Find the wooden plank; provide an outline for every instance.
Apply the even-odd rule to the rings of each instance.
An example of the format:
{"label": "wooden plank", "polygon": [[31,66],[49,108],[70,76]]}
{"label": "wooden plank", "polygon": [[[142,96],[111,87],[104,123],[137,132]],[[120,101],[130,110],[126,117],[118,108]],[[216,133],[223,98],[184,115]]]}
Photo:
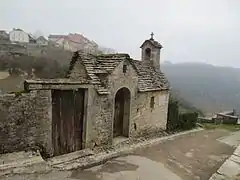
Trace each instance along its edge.
{"label": "wooden plank", "polygon": [[69,146],[70,141],[69,138],[71,134],[71,126],[70,128],[71,120],[71,111],[72,107],[71,105],[72,97],[71,99],[72,94],[71,91],[62,91],[63,102],[62,105],[62,122],[63,120],[62,127],[62,137],[63,141],[62,154],[65,154],[71,152]]}
{"label": "wooden plank", "polygon": [[74,134],[73,136],[74,128],[74,91],[70,91],[69,94],[68,101],[69,99],[68,109],[69,107],[68,112],[68,120],[67,118],[68,124],[68,152],[73,152],[74,150],[74,145],[73,138]]}
{"label": "wooden plank", "polygon": [[52,136],[53,150],[53,154],[56,155],[56,142],[57,144],[56,131],[57,131],[56,128],[57,130],[56,123],[56,118],[57,120],[56,113],[56,102],[55,91],[52,91]]}
{"label": "wooden plank", "polygon": [[79,90],[75,92],[75,130],[76,136],[75,138],[76,150],[78,150],[82,149],[82,142],[83,128],[83,124],[84,102],[84,90],[80,89]]}
{"label": "wooden plank", "polygon": [[56,155],[59,155],[61,150],[61,144],[60,129],[60,120],[61,112],[60,114],[61,104],[60,93],[61,92],[57,91],[56,92],[56,116],[57,114],[56,119],[57,117],[56,122],[56,135],[55,133],[56,139]]}
{"label": "wooden plank", "polygon": [[72,117],[71,115],[72,125],[71,123],[72,127],[71,125],[72,129],[72,136],[71,140],[72,152],[75,151],[76,151],[76,145],[75,138],[76,140],[75,125],[75,91],[73,91],[72,102]]}
{"label": "wooden plank", "polygon": [[52,136],[54,152],[54,155],[59,155],[60,151],[60,140],[59,127],[60,109],[60,96],[59,91],[52,91],[52,121],[53,119],[52,126]]}
{"label": "wooden plank", "polygon": [[64,141],[63,154],[65,154],[69,152],[68,137],[70,132],[69,131],[69,112],[71,107],[69,107],[70,103],[69,95],[69,91],[62,91],[64,92],[64,96],[63,111],[63,121],[64,121],[63,125],[64,133],[63,131]]}
{"label": "wooden plank", "polygon": [[63,108],[65,101],[65,94],[62,90],[60,93],[61,94],[60,97],[60,116],[59,120],[60,124],[59,123],[60,127],[60,155],[66,153],[64,152],[65,146],[65,142],[64,131],[63,126],[64,128],[64,122],[63,120],[65,113],[64,114],[65,110],[63,112]]}
{"label": "wooden plank", "polygon": [[115,137],[124,135],[123,134],[123,124],[124,108],[124,100],[125,102],[124,96],[124,92],[121,90],[117,92],[115,99],[115,105],[114,110],[115,108],[114,115],[114,121],[113,136]]}

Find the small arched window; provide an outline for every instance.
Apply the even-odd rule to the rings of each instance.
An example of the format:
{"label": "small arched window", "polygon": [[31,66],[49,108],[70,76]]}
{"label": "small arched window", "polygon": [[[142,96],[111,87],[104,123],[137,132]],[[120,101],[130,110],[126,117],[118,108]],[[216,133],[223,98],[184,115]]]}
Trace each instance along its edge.
{"label": "small arched window", "polygon": [[155,104],[155,100],[154,96],[152,96],[150,102],[150,108],[152,108],[153,109]]}
{"label": "small arched window", "polygon": [[127,71],[127,65],[125,63],[123,66],[123,73],[126,73]]}
{"label": "small arched window", "polygon": [[145,50],[145,54],[146,60],[150,60],[151,56],[151,50],[152,49],[148,48]]}

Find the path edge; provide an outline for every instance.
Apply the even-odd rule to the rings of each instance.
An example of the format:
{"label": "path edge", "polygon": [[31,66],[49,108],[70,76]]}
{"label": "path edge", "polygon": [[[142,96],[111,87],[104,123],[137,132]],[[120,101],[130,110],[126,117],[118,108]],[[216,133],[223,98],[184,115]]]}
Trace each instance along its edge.
{"label": "path edge", "polygon": [[167,136],[153,139],[138,143],[123,147],[118,150],[105,152],[99,153],[92,156],[86,157],[82,159],[81,157],[77,162],[72,162],[67,165],[63,165],[59,164],[55,166],[53,164],[52,168],[56,168],[59,170],[68,171],[76,169],[85,169],[93,167],[99,165],[103,164],[111,159],[126,155],[133,153],[138,149],[143,148],[147,148],[164,142],[169,140],[173,140],[176,138],[186,135],[190,135],[205,130],[202,128],[198,128],[190,130],[181,132]]}

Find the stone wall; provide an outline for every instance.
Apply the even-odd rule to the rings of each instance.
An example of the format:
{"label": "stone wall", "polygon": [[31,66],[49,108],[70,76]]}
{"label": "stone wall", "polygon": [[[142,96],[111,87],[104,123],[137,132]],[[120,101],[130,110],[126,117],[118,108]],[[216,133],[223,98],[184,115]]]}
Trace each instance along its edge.
{"label": "stone wall", "polygon": [[[162,130],[166,130],[167,119],[168,105],[169,93],[166,91],[156,91],[152,92],[148,92],[138,93],[134,101],[134,104],[132,110],[133,118],[131,128],[132,126],[131,132],[132,136],[143,136],[149,134],[153,134]],[[154,107],[151,107],[151,98],[154,97]]]}
{"label": "stone wall", "polygon": [[[111,144],[113,139],[114,110],[116,93],[122,88],[127,88],[130,93],[130,115],[129,121],[127,126],[125,121],[123,126],[128,128],[124,128],[124,132],[129,131],[129,133],[123,133],[131,137],[143,136],[149,134],[155,133],[166,129],[167,120],[168,104],[168,98],[169,94],[168,91],[145,92],[139,93],[138,90],[138,76],[136,71],[132,65],[131,65],[127,59],[118,65],[108,77],[104,77],[104,84],[108,88],[109,94],[105,95],[99,95],[97,92],[95,87],[89,87],[87,93],[87,101],[85,112],[86,112],[85,117],[84,129],[85,127],[84,136],[84,147],[91,148],[95,146],[100,146],[106,144]],[[80,63],[78,65],[77,63],[70,76],[71,79],[86,79],[86,71],[82,67]],[[154,97],[154,107],[150,107],[151,97]],[[123,66],[127,65],[126,72],[123,72]]]}
{"label": "stone wall", "polygon": [[[108,78],[107,83],[108,88],[109,86],[109,95],[99,95],[96,91],[94,87],[89,89],[87,110],[88,116],[87,114],[86,133],[86,141],[87,147],[92,147],[95,145],[99,146],[105,144],[111,144],[113,137],[113,129],[114,109],[115,95],[120,88],[125,87],[129,89],[133,100],[137,91],[137,76],[136,72],[131,65],[127,62],[122,62],[116,68]],[[123,63],[127,63],[127,72],[124,74],[122,69]],[[130,114],[130,121],[132,119]]]}
{"label": "stone wall", "polygon": [[113,105],[111,101],[108,97],[107,95],[103,95],[99,96],[94,88],[93,90],[92,88],[91,94],[88,98],[92,98],[88,100],[89,106],[88,111],[89,115],[87,120],[88,122],[88,126],[89,128],[87,129],[88,133],[88,142],[89,144],[90,142],[92,146],[98,145],[97,146],[105,144],[110,144],[112,139],[112,120],[113,116],[112,115],[112,111]]}
{"label": "stone wall", "polygon": [[[89,89],[88,102],[88,112],[86,129],[86,141],[90,148],[95,145],[112,144],[113,134],[114,108],[115,96],[118,90],[124,87],[128,88],[131,94],[130,107],[129,132],[129,138],[134,137],[143,136],[147,134],[152,134],[166,129],[167,119],[168,105],[168,101],[169,95],[168,91],[164,91],[146,92],[139,93],[137,88],[137,84],[138,80],[136,72],[131,65],[126,62],[122,62],[112,73],[109,77],[107,82],[108,82],[109,91],[109,95],[99,95],[94,88]],[[124,74],[122,70],[123,64],[127,64],[127,72]],[[154,106],[152,109],[150,106],[151,98],[154,97]]]}
{"label": "stone wall", "polygon": [[215,120],[215,123],[218,124],[237,124],[238,120],[238,117],[236,116],[231,115],[217,114],[217,116]]}
{"label": "stone wall", "polygon": [[148,64],[149,59],[147,57],[146,50],[149,49],[151,50],[150,55],[151,53],[150,62],[151,60],[156,69],[160,69],[160,49],[152,46],[152,43],[151,45],[148,41],[147,44],[146,42],[142,48],[142,59],[143,63],[145,61],[147,61]]}
{"label": "stone wall", "polygon": [[[129,134],[130,138],[138,137],[142,136],[151,135],[161,131],[166,130],[167,118],[169,93],[162,91],[153,92],[137,93],[131,100],[130,116],[129,125]],[[110,100],[108,95],[103,95],[99,96],[95,90],[93,89],[88,103],[90,108],[88,112],[90,116],[87,117],[87,133],[86,140],[89,148],[95,145],[99,146],[105,144],[111,144],[113,139],[114,100],[113,96]],[[150,108],[151,97],[154,97],[155,101],[154,108]]]}
{"label": "stone wall", "polygon": [[83,62],[78,61],[74,64],[76,65],[73,67],[73,71],[72,69],[70,76],[69,74],[69,78],[72,80],[85,81],[88,79],[86,70],[82,63]]}
{"label": "stone wall", "polygon": [[51,139],[52,134],[51,129],[51,91],[45,90],[38,91],[32,91],[29,93],[7,94],[7,95],[0,96],[0,143],[0,153],[4,153],[24,150],[30,147],[39,146],[44,149],[47,153],[51,153]]}
{"label": "stone wall", "polygon": [[[118,91],[122,88],[127,88],[130,92],[130,107],[129,122],[126,122],[126,119],[123,120],[124,132],[129,135],[130,138],[131,134],[131,129],[133,128],[133,124],[134,110],[134,104],[137,97],[138,91],[138,76],[136,71],[128,61],[126,61],[120,63],[109,77],[108,82],[108,86],[112,88],[110,88],[110,93],[108,97],[109,100],[111,104],[111,112],[113,116],[112,115],[111,123],[112,127],[111,132],[112,139],[113,137],[112,130],[113,132],[114,115],[115,97]],[[126,72],[127,73],[123,73],[123,65],[127,65]],[[128,128],[129,133],[127,133],[125,128]]]}

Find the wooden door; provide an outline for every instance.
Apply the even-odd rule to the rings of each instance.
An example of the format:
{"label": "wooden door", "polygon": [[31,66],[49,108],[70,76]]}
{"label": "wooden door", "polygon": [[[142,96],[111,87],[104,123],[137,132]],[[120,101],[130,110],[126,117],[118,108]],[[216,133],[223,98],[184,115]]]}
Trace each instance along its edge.
{"label": "wooden door", "polygon": [[82,143],[83,123],[84,101],[84,90],[80,90],[76,91],[68,90],[60,91],[62,90],[54,90],[52,93],[52,137],[54,152],[54,156],[60,155],[68,153],[82,149]]}
{"label": "wooden door", "polygon": [[115,99],[115,103],[114,118],[113,133],[113,137],[115,137],[122,136],[123,134],[123,123],[124,107],[124,97],[122,93],[121,92],[121,91],[117,93]]}

